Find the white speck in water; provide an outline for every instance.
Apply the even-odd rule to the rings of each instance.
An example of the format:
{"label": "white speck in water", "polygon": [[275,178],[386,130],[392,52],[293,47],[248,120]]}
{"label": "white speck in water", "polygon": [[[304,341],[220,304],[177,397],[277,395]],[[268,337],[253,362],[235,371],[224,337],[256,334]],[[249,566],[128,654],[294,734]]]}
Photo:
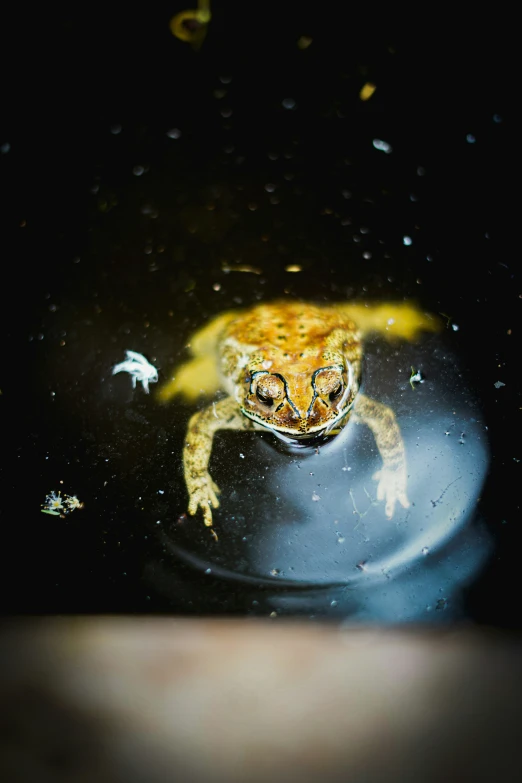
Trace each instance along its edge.
{"label": "white speck in water", "polygon": [[423,555],[427,555],[429,552],[429,548],[427,547],[423,547],[421,551]]}
{"label": "white speck in water", "polygon": [[416,172],[418,176],[424,176],[426,172],[425,168],[421,166],[418,166]]}
{"label": "white speck in water", "polygon": [[342,467],[342,470],[346,472],[349,471],[351,471],[352,468],[347,466],[343,466],[345,467]]}
{"label": "white speck in water", "polygon": [[10,152],[11,147],[10,143],[6,143],[8,142],[4,143],[0,146],[0,150],[1,154],[6,154]]}
{"label": "white speck in water", "polygon": [[500,123],[502,122],[502,118],[500,115],[496,114],[494,114],[493,117],[493,121],[496,123]]}
{"label": "white speck in water", "polygon": [[269,616],[272,618],[274,618],[278,616],[276,611],[272,611],[274,612],[271,612]]}
{"label": "white speck in water", "polygon": [[348,199],[349,199],[352,197],[352,193],[348,190],[347,191],[346,189],[342,191],[342,194],[343,198]]}
{"label": "white speck in water", "polygon": [[390,144],[385,141],[381,139],[375,138],[372,142],[374,148],[380,151],[382,151],[386,154],[390,154],[392,152],[392,148]]}
{"label": "white speck in water", "polygon": [[505,384],[499,380],[500,381],[495,382],[494,384],[495,388],[499,389],[500,388],[505,386]]}
{"label": "white speck in water", "polygon": [[206,573],[207,575],[212,573],[211,568],[207,568],[205,571],[205,575]]}
{"label": "white speck in water", "polygon": [[140,165],[135,165],[137,166],[134,166],[132,171],[135,176],[142,176],[145,171],[144,167]]}
{"label": "white speck in water", "polygon": [[265,191],[271,193],[275,191],[276,187],[276,185],[272,183],[267,183],[264,187]]}
{"label": "white speck in water", "polygon": [[227,119],[231,117],[234,111],[230,108],[225,108],[220,111],[220,114],[222,117]]}
{"label": "white speck in water", "polygon": [[110,130],[111,134],[116,135],[120,134],[122,130],[122,125],[120,124],[115,124],[111,125]]}
{"label": "white speck in water", "polygon": [[156,523],[156,524],[160,525],[158,524],[161,524],[161,520],[157,520]]}
{"label": "white speck in water", "polygon": [[312,501],[318,501],[320,500],[320,496],[316,493],[314,492],[312,495]]}
{"label": "white speck in water", "polygon": [[212,287],[214,291],[219,291],[221,288],[221,284],[219,283],[214,283]]}
{"label": "white speck in water", "polygon": [[371,252],[364,252],[363,254],[363,258],[367,260],[368,260],[372,258],[372,256]]}
{"label": "white speck in water", "polygon": [[242,453],[239,454],[239,455],[241,459],[244,459],[245,457],[246,456]]}
{"label": "white speck in water", "polygon": [[270,573],[273,576],[277,576],[280,574],[280,570],[275,568],[271,570]]}
{"label": "white speck in water", "polygon": [[181,136],[181,130],[177,128],[173,128],[168,131],[167,131],[166,135],[171,139],[179,139]]}
{"label": "white speck in water", "polygon": [[403,236],[403,243],[405,246],[409,246],[412,245],[412,238],[409,236]]}
{"label": "white speck in water", "polygon": [[471,144],[475,143],[476,141],[476,137],[472,134],[467,134],[466,137],[466,141]]}
{"label": "white speck in water", "polygon": [[395,319],[393,318],[391,318],[387,320],[387,324],[390,325],[394,324],[395,323]]}
{"label": "white speck in water", "polygon": [[339,544],[343,544],[345,541],[345,537],[340,533],[338,532],[336,533],[337,537],[337,543]]}
{"label": "white speck in water", "polygon": [[292,110],[296,108],[296,101],[292,98],[286,98],[282,100],[282,105],[285,109]]}
{"label": "white speck in water", "polygon": [[333,607],[337,606],[337,602],[338,603],[336,600],[332,600],[330,604]]}
{"label": "white speck in water", "polygon": [[164,494],[164,490],[158,490],[158,494],[164,495],[162,494]]}
{"label": "white speck in water", "polygon": [[418,200],[416,195],[414,194],[410,194],[410,201],[415,202]]}
{"label": "white speck in water", "polygon": [[453,323],[451,325],[453,331],[459,331],[459,326],[457,324]]}

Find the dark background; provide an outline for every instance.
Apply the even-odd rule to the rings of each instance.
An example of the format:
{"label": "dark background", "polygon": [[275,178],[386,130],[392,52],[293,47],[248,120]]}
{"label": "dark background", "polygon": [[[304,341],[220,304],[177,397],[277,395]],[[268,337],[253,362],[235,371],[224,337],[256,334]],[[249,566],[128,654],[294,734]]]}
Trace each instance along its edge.
{"label": "dark background", "polygon": [[[522,454],[517,425],[522,405],[519,389],[520,263],[515,237],[519,137],[515,51],[508,18],[461,18],[431,11],[385,19],[376,11],[353,11],[340,3],[303,8],[299,3],[215,3],[206,41],[198,53],[172,36],[167,22],[184,4],[156,3],[152,9],[86,5],[31,12],[9,10],[2,15],[0,145],[11,145],[0,157],[3,362],[1,366],[2,466],[4,555],[4,610],[24,612],[145,611],[148,605],[137,577],[130,587],[107,577],[121,563],[116,548],[100,561],[98,533],[52,534],[36,519],[28,498],[41,498],[41,455],[46,445],[67,441],[63,421],[53,419],[41,356],[36,355],[29,340],[47,326],[49,301],[58,300],[65,313],[68,295],[115,287],[120,273],[104,274],[103,232],[116,257],[127,249],[113,238],[132,234],[127,198],[136,180],[131,169],[146,160],[161,194],[180,187],[206,188],[215,176],[223,179],[223,146],[233,144],[236,168],[229,181],[241,182],[248,199],[250,185],[267,179],[267,151],[292,149],[293,139],[300,140],[295,169],[304,196],[301,209],[289,214],[294,239],[308,232],[320,249],[322,229],[315,212],[318,203],[335,211],[343,209],[344,166],[350,166],[351,216],[377,228],[387,254],[375,255],[363,272],[353,271],[354,284],[367,280],[374,296],[387,276],[400,280],[400,294],[439,300],[460,325],[459,351],[482,405],[491,440],[492,466],[479,509],[496,541],[496,551],[481,579],[469,591],[469,615],[482,622],[520,626],[517,602]],[[174,178],[171,158],[162,179],[168,128],[182,128],[183,149]],[[120,275],[131,305],[141,293],[132,283],[132,258]],[[394,151],[383,161],[371,145],[372,137],[388,140]],[[367,79],[379,88],[369,102],[361,103],[358,92]],[[401,235],[416,235],[412,251],[405,255]],[[308,50],[300,51],[295,42],[304,34],[314,39]],[[89,251],[89,267],[72,268],[73,260]],[[218,107],[213,92],[223,87],[230,92]],[[270,285],[277,290],[279,271],[274,257]],[[295,112],[280,108],[285,96],[296,100]],[[315,279],[296,293],[307,294],[323,281]],[[219,111],[226,106],[234,110],[229,124]],[[211,312],[208,300],[200,299],[201,313]],[[330,245],[336,245],[336,229],[328,229]],[[191,276],[185,262],[177,276]],[[194,273],[198,280],[206,261],[202,260]],[[69,356],[71,370],[81,358]],[[414,179],[416,203],[409,199]],[[158,600],[153,609],[169,610]]]}

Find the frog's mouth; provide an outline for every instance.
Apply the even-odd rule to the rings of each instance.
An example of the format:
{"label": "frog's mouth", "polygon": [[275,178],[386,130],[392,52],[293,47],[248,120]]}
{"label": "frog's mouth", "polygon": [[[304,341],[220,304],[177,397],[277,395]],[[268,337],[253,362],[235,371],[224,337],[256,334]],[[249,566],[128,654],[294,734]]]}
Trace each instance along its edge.
{"label": "frog's mouth", "polygon": [[251,414],[249,411],[243,410],[244,414],[274,434],[277,438],[286,443],[301,447],[313,445],[317,442],[321,441],[336,434],[336,430],[343,427],[346,423],[348,415],[353,407],[353,401],[350,406],[340,413],[333,419],[327,423],[296,432],[294,428],[278,426],[273,423],[261,420],[262,418]]}

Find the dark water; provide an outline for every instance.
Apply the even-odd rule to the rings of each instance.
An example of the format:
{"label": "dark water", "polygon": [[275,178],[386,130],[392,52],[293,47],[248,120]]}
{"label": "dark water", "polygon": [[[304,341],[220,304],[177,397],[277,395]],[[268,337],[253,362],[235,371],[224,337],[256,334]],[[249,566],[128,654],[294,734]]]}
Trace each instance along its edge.
{"label": "dark water", "polygon": [[[6,201],[3,258],[6,359],[0,384],[4,453],[5,609],[26,612],[137,611],[195,613],[287,614],[380,622],[444,622],[465,618],[505,625],[520,623],[512,597],[518,564],[520,458],[516,433],[520,404],[516,383],[520,298],[519,265],[508,241],[506,177],[514,144],[505,53],[449,38],[445,47],[390,32],[384,37],[338,31],[314,16],[280,15],[274,30],[266,3],[242,21],[223,3],[199,55],[171,37],[167,25],[171,8],[100,21],[95,11],[45,21],[49,47],[14,19],[14,30],[41,65],[36,69],[18,53],[11,62],[0,176]],[[386,520],[372,477],[380,462],[369,429],[350,423],[339,437],[318,451],[286,452],[270,434],[224,433],[216,437],[210,468],[222,491],[214,541],[199,519],[187,517],[181,458],[185,427],[194,407],[175,401],[165,407],[110,369],[131,349],[145,354],[165,381],[188,355],[186,345],[193,331],[223,310],[283,297],[320,302],[414,299],[449,322],[444,332],[394,347],[376,337],[366,346],[365,392],[395,409],[407,447],[411,507]],[[51,489],[78,496],[85,506],[63,518],[42,514],[40,506]],[[375,95],[366,104],[357,97],[365,80],[377,83]],[[408,381],[412,366],[422,370],[426,381],[412,389]],[[305,52],[295,44],[303,33],[315,39]],[[22,88],[28,98],[21,112],[13,109]]]}

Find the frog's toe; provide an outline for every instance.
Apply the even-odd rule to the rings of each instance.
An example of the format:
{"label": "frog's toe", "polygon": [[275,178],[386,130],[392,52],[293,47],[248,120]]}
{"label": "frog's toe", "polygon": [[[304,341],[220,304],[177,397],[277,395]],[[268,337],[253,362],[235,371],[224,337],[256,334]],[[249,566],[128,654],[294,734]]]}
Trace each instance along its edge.
{"label": "frog's toe", "polygon": [[196,515],[197,512],[199,507],[199,503],[198,498],[194,495],[192,495],[189,500],[188,509],[188,513],[192,516]]}
{"label": "frog's toe", "polygon": [[210,478],[210,486],[214,494],[215,495],[216,495],[220,494],[221,490],[220,489],[214,481]]}
{"label": "frog's toe", "polygon": [[373,475],[373,479],[378,482],[377,491],[377,501],[386,501],[385,510],[385,514],[388,519],[392,519],[397,501],[405,508],[408,508],[410,504],[406,494],[404,483],[404,478],[401,474],[394,471],[383,468]]}
{"label": "frog's toe", "polygon": [[400,490],[397,494],[397,498],[403,508],[409,508],[410,506],[410,502],[405,492]]}
{"label": "frog's toe", "polygon": [[203,516],[204,524],[208,527],[212,527],[213,522],[212,517],[212,512],[209,504],[206,504],[201,506],[203,514]]}
{"label": "frog's toe", "polygon": [[216,493],[220,491],[212,481],[212,485],[209,485],[207,489],[208,495],[208,503],[214,508],[218,508],[220,504],[218,499]]}

